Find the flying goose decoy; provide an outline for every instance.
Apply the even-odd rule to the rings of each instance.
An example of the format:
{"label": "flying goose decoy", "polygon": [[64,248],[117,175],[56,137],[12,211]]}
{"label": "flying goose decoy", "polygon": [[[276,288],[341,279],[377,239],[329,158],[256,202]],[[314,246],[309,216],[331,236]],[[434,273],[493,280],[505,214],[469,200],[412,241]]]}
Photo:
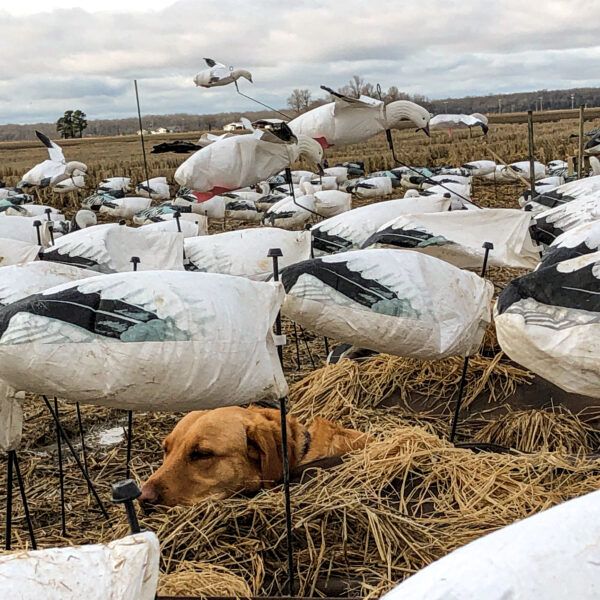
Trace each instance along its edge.
{"label": "flying goose decoy", "polygon": [[236,81],[242,76],[253,84],[252,76],[250,72],[242,69],[230,70],[224,65],[209,58],[203,58],[208,68],[201,71],[194,77],[194,82],[196,86],[208,88],[227,85]]}

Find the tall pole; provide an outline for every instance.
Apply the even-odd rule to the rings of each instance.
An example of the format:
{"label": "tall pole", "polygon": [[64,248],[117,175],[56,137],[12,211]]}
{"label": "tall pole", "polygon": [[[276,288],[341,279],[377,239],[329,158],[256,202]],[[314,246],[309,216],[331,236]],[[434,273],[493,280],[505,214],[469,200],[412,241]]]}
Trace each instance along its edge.
{"label": "tall pole", "polygon": [[136,97],[138,116],[140,136],[143,158],[145,172],[146,178],[146,184],[149,188],[149,175],[146,155],[144,142],[142,121],[141,114],[140,106],[138,89],[137,80],[134,80],[135,91]]}
{"label": "tall pole", "polygon": [[579,144],[578,163],[577,176],[580,180],[583,176],[583,168],[584,160],[583,162],[584,142],[584,114],[585,106],[582,104],[579,109]]}
{"label": "tall pole", "polygon": [[529,110],[528,113],[528,127],[529,149],[530,175],[530,183],[531,199],[534,199],[536,195],[535,180],[535,167],[534,144],[533,114],[533,111]]}

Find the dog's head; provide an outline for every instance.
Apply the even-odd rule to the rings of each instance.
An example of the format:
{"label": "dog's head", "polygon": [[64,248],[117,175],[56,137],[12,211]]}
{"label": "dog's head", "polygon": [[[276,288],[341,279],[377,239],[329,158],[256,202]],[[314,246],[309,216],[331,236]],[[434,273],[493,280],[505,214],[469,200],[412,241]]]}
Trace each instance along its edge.
{"label": "dog's head", "polygon": [[[276,410],[253,407],[247,409],[239,407],[226,407],[212,410],[192,412],[183,418],[163,442],[164,462],[142,487],[141,502],[171,506],[196,503],[207,497],[224,498],[241,491],[251,492],[274,485],[283,478],[280,413]],[[290,468],[294,468],[298,461],[304,429],[293,417],[288,417],[289,459]]]}

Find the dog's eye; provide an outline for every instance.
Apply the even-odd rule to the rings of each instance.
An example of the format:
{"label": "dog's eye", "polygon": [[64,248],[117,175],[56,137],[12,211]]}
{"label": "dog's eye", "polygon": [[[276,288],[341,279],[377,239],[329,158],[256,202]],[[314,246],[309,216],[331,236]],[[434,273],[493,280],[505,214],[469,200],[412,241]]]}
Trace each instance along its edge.
{"label": "dog's eye", "polygon": [[192,461],[202,460],[203,459],[211,458],[215,455],[210,451],[206,450],[193,450],[189,455],[189,459]]}

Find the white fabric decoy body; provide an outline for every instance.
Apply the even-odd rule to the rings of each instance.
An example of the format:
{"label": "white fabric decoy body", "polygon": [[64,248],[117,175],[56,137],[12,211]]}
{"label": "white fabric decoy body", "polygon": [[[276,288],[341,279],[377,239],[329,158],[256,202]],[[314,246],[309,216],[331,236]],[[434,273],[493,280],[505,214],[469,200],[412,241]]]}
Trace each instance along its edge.
{"label": "white fabric decoy body", "polygon": [[286,197],[269,208],[263,217],[263,224],[273,227],[277,227],[283,229],[292,229],[302,226],[308,222],[315,213],[315,197],[311,194],[305,194],[297,197],[288,196]]}
{"label": "white fabric decoy body", "polygon": [[511,359],[570,393],[582,394],[594,397],[600,396],[600,253],[596,252],[552,264],[511,281],[497,298],[494,317],[498,340],[502,349]]}
{"label": "white fabric decoy body", "polygon": [[98,211],[105,201],[111,203],[116,201],[120,197],[124,197],[124,194],[116,195],[112,195],[111,193],[102,191],[102,192],[96,190],[93,194],[83,199],[81,203],[82,208],[89,210]]}
{"label": "white fabric decoy body", "polygon": [[539,244],[550,245],[560,235],[581,225],[600,220],[600,192],[587,196],[583,196],[578,199],[534,215],[531,227],[532,238]]}
{"label": "white fabric decoy body", "polygon": [[229,196],[229,194],[223,194],[225,201],[225,218],[251,222],[258,222],[262,220],[263,215],[257,206],[254,200],[237,197],[238,196]]}
{"label": "white fabric decoy body", "polygon": [[477,160],[461,165],[461,169],[466,169],[472,176],[477,177],[482,177],[486,175],[493,174],[496,169],[496,162],[489,160]]}
{"label": "white fabric decoy body", "polygon": [[37,598],[48,600],[105,600],[109,599],[130,600],[151,600],[155,599],[159,576],[160,548],[158,539],[154,533],[146,531],[104,544],[84,545],[74,547],[56,547],[39,550],[6,554],[0,557],[0,598],[27,600]]}
{"label": "white fabric decoy body", "polygon": [[97,219],[92,211],[80,210],[71,221],[56,220],[62,218],[62,213],[50,213],[51,222],[41,216],[13,216],[5,218],[0,218],[0,238],[19,240],[33,244],[38,244],[38,230],[35,223],[40,222],[40,236],[43,243],[49,242],[51,238],[48,228],[50,222],[53,227],[53,233],[54,237],[59,237],[75,230],[84,228],[95,223]]}
{"label": "white fabric decoy body", "polygon": [[[565,183],[564,178],[560,176],[549,176],[535,182],[535,187],[536,195],[543,195],[554,190]],[[531,202],[531,189],[526,189],[518,200],[520,206],[523,207],[527,206],[529,211],[536,212],[546,210],[549,208],[541,203]]]}
{"label": "white fabric decoy body", "polygon": [[524,209],[536,212],[547,210],[572,201],[576,199],[598,193],[600,193],[600,175],[586,178],[565,183],[552,190],[546,191],[536,196],[535,200],[530,200],[524,204]]}
{"label": "white fabric decoy body", "polygon": [[170,197],[170,190],[166,177],[155,177],[147,181],[143,181],[136,186],[136,193],[140,196],[151,198],[155,200],[168,200]]}
{"label": "white fabric decoy body", "polygon": [[111,178],[106,178],[101,181],[97,188],[97,192],[105,192],[117,198],[123,195],[123,196],[130,191],[131,179],[128,177],[109,177]]}
{"label": "white fabric decoy body", "polygon": [[152,200],[146,197],[134,197],[112,198],[106,197],[99,208],[99,212],[111,215],[111,216],[124,219],[132,219],[134,215],[141,211],[149,208]]}
{"label": "white fabric decoy body", "polygon": [[[81,190],[85,188],[85,176],[81,174],[76,175],[72,174],[68,178],[64,179],[53,185],[52,190],[55,193],[63,194]],[[74,172],[78,172],[77,168]]]}
{"label": "white fabric decoy body", "polygon": [[232,83],[242,77],[253,83],[251,72],[242,69],[230,70],[224,64],[218,63],[212,59],[208,58],[203,58],[208,68],[199,72],[194,78],[194,82],[196,86],[207,88],[226,85]]}
{"label": "white fabric decoy body", "polygon": [[311,251],[311,236],[309,231],[292,232],[273,227],[271,228],[254,228],[186,239],[184,243],[185,252],[189,262],[188,270],[217,273],[247,277],[254,279],[266,279],[272,275],[272,259],[266,255],[271,248],[281,248],[283,255],[279,260],[280,268],[308,259]]}
{"label": "white fabric decoy body", "polygon": [[484,135],[486,135],[488,131],[488,118],[478,112],[470,115],[464,114],[438,114],[431,118],[430,123],[430,128],[448,130],[450,134],[455,129],[470,129],[474,127],[481,127]]}
{"label": "white fabric decoy body", "polygon": [[208,235],[208,222],[206,217],[199,215],[185,215],[192,218],[193,220],[183,218],[183,214],[178,225],[176,218],[144,224],[143,227],[149,230],[176,232],[182,233],[184,238],[187,238]]}
{"label": "white fabric decoy body", "polygon": [[430,198],[408,198],[385,201],[356,208],[325,220],[314,226],[311,230],[315,255],[328,254],[360,248],[363,243],[384,224],[401,215],[446,211],[450,208],[451,199],[437,196]]}
{"label": "white fabric decoy body", "polygon": [[507,209],[483,209],[479,210],[460,211],[402,216],[385,224],[364,242],[362,248],[394,248],[418,251],[440,259],[462,268],[474,268],[481,267],[485,255],[484,242],[492,242],[494,247],[489,253],[488,264],[495,266],[521,268],[535,268],[539,262],[539,250],[532,242],[529,230],[530,216],[522,211]]}
{"label": "white fabric decoy body", "polygon": [[83,279],[97,275],[95,271],[79,268],[74,266],[45,261],[36,261],[18,265],[0,267],[0,307],[22,299],[33,294],[39,293],[47,289],[58,285]]}
{"label": "white fabric decoy body", "polygon": [[22,182],[31,186],[47,187],[55,185],[74,174],[84,174],[87,170],[87,166],[80,162],[72,161],[67,163],[63,154],[61,147],[39,131],[35,131],[36,135],[48,150],[49,155],[49,159],[38,164],[28,171],[22,178]]}
{"label": "white fabric decoy body", "polygon": [[493,285],[470,272],[459,269],[443,261],[419,253],[394,250],[376,249],[342,253],[297,263],[281,270],[281,278],[287,296],[281,313],[305,328],[339,341],[378,352],[427,360],[433,360],[456,355],[465,356],[474,353],[479,347],[486,327],[490,320],[490,303],[493,292]]}
{"label": "white fabric decoy body", "polygon": [[375,198],[380,198],[385,196],[391,194],[393,190],[392,179],[388,177],[377,177],[373,178],[368,178],[350,185],[346,189],[346,191],[351,193],[362,199]]}
{"label": "white fabric decoy body", "polygon": [[429,135],[430,114],[426,109],[412,102],[401,100],[386,105],[381,101],[363,95],[358,99],[343,95],[324,86],[320,87],[335,97],[335,101],[315,108],[304,113],[289,122],[290,129],[297,135],[306,135],[316,140],[325,148],[332,146],[341,146],[365,141],[385,130],[398,127],[399,122],[409,120]]}
{"label": "white fabric decoy body", "polygon": [[553,242],[548,246],[544,250],[539,268],[544,268],[560,262],[600,251],[600,220],[596,220],[573,228],[555,238]]}
{"label": "white fabric decoy body", "polygon": [[239,135],[218,141],[196,152],[179,166],[175,174],[175,180],[183,187],[205,194],[204,199],[223,193],[236,190],[262,181],[277,173],[294,162],[301,156],[305,156],[319,166],[324,152],[317,142],[306,136],[295,136],[283,123],[278,131],[254,129],[251,134]]}
{"label": "white fabric decoy body", "polygon": [[133,228],[113,223],[93,226],[57,239],[54,245],[44,251],[43,256],[44,260],[73,265],[103,273],[127,272],[132,270],[131,257],[138,257],[140,262],[137,268],[141,271],[166,269],[183,270],[183,235],[177,232],[156,230],[145,228]]}
{"label": "white fabric decoy body", "polygon": [[[98,276],[48,289],[0,309],[0,379],[13,388],[77,401],[122,409],[188,411],[261,401],[275,401],[286,395],[288,390],[276,349],[272,328],[284,296],[281,283],[252,281],[245,278],[209,273],[194,273],[182,271],[139,271]],[[252,369],[248,368],[248,357],[252,359]]]}
{"label": "white fabric decoy body", "polygon": [[[530,177],[530,165],[529,161],[519,161],[503,167],[502,174],[503,179],[510,181],[518,181],[519,179],[517,173],[520,177],[529,181]],[[545,177],[546,177],[546,166],[543,164],[536,161],[534,163],[534,177],[536,181]]]}
{"label": "white fabric decoy body", "polygon": [[597,567],[600,557],[598,542],[600,535],[600,521],[599,516],[600,492],[596,491],[571,500],[502,528],[468,543],[414,574],[385,595],[381,600],[491,600],[526,599],[563,600],[567,598],[582,600],[593,600],[598,596]]}
{"label": "white fabric decoy body", "polygon": [[38,259],[42,246],[35,243],[7,238],[0,236],[0,267],[25,264]]}

